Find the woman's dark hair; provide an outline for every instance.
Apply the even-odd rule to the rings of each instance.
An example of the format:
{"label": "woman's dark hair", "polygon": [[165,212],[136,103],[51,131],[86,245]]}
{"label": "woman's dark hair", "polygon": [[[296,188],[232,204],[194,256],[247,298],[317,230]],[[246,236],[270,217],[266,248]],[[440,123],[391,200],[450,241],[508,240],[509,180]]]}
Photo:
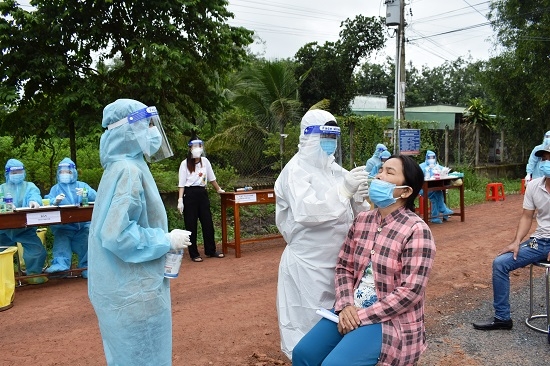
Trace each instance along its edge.
{"label": "woman's dark hair", "polygon": [[403,167],[403,174],[405,179],[404,184],[411,187],[413,191],[411,195],[406,199],[405,207],[414,212],[415,210],[415,200],[418,194],[421,189],[424,182],[424,175],[418,163],[411,157],[407,155],[392,155],[388,160],[392,158],[396,158],[401,160]]}
{"label": "woman's dark hair", "polygon": [[[198,140],[200,140],[199,136],[193,135],[189,141],[188,144],[188,148],[186,160],[187,164],[187,168],[189,172],[193,173],[195,170],[195,158],[193,158],[190,147],[191,141]],[[202,166],[202,159],[201,161],[200,160]]]}

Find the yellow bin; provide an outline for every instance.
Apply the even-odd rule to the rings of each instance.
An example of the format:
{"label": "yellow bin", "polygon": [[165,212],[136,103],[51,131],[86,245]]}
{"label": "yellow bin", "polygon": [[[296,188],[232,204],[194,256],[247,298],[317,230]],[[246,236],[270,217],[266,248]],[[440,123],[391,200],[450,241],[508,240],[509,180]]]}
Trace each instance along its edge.
{"label": "yellow bin", "polygon": [[13,266],[13,256],[17,251],[17,247],[13,246],[5,249],[0,248],[0,311],[6,310],[12,307],[14,298],[15,290],[15,278]]}

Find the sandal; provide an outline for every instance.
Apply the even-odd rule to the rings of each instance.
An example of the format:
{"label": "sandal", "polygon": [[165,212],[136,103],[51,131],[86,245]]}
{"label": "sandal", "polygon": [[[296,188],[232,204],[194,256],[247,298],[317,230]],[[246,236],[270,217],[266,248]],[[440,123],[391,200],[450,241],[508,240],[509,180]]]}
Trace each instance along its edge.
{"label": "sandal", "polygon": [[214,254],[210,255],[206,255],[206,257],[213,258],[223,258],[226,256],[223,253],[219,252],[216,251]]}
{"label": "sandal", "polygon": [[195,257],[190,259],[194,262],[201,262],[204,260],[199,256]]}

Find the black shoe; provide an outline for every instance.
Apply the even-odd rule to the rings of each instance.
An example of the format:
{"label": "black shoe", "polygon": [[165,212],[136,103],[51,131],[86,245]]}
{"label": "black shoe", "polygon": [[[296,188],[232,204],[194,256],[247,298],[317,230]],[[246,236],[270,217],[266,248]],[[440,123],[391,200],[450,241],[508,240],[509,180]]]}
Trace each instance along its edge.
{"label": "black shoe", "polygon": [[508,330],[512,329],[513,325],[513,323],[512,319],[506,320],[501,320],[497,318],[493,318],[492,320],[486,322],[474,323],[473,322],[473,327],[478,330],[494,330],[503,329]]}

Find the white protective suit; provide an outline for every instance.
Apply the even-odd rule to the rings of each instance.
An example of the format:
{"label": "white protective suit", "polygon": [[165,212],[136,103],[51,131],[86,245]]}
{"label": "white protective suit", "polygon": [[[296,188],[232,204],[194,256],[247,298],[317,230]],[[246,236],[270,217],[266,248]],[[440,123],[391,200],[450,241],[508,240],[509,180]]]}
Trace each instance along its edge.
{"label": "white protective suit", "polygon": [[[165,256],[170,248],[170,239],[165,235],[168,229],[166,212],[155,182],[146,163],[138,140],[146,135],[137,136],[127,123],[103,133],[100,142],[100,157],[104,170],[97,192],[90,228],[88,255],[88,294],[98,318],[107,365],[172,365],[172,330],[169,279],[163,277]],[[119,99],[104,108],[102,127],[107,126],[146,106],[138,101],[127,99]]]}
{"label": "white protective suit", "polygon": [[334,162],[334,156],[326,154],[320,147],[320,134],[304,135],[304,129],[309,126],[323,124],[336,119],[330,113],[322,110],[313,110],[307,112],[302,119],[299,150],[284,168],[275,183],[276,207],[276,224],[287,245],[282,255],[279,268],[277,295],[277,308],[282,350],[290,360],[293,348],[300,340],[321,318],[315,313],[318,308],[333,308],[335,297],[334,271],[338,254],[354,218],[352,203],[356,211],[369,210],[368,202],[359,204],[339,192],[347,171]]}

